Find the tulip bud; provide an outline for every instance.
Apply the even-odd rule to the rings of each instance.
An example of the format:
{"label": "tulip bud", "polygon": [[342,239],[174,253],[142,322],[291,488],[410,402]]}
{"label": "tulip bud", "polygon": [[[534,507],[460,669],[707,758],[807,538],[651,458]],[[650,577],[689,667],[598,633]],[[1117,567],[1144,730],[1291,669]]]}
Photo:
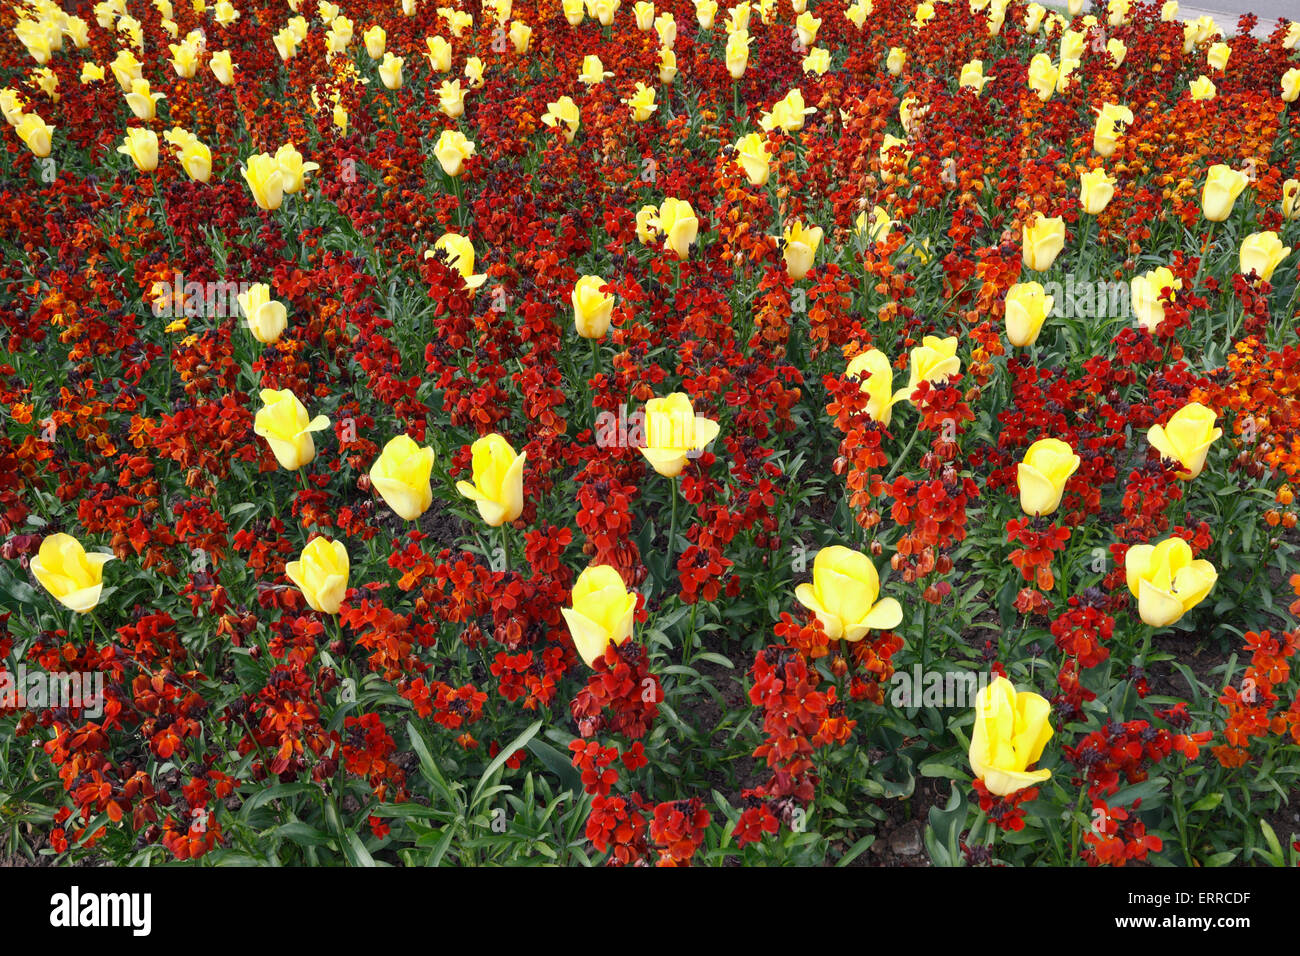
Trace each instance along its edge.
{"label": "tulip bud", "polygon": [[318,612],[333,615],[338,614],[343,600],[346,594],[350,568],[349,556],[343,543],[318,536],[308,543],[302,552],[298,561],[286,562],[285,574],[300,590],[310,608]]}
{"label": "tulip bud", "polygon": [[837,545],[821,549],[814,559],[813,582],[796,586],[795,597],[802,605],[812,611],[830,640],[861,641],[869,630],[886,631],[898,627],[902,620],[902,607],[894,598],[879,599],[879,577],[874,565],[866,554]]}
{"label": "tulip bud", "polygon": [[114,559],[114,555],[94,552],[88,554],[76,539],[64,533],[56,533],[43,538],[37,555],[31,559],[29,567],[39,583],[64,606],[75,612],[82,613],[92,610],[99,602],[102,591],[103,565]]}

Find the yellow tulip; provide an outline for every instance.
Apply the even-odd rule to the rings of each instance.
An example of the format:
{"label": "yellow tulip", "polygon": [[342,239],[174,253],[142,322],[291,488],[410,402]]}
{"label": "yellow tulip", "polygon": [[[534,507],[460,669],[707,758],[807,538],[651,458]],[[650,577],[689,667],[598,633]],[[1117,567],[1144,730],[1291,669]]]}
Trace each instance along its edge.
{"label": "yellow tulip", "polygon": [[459,79],[442,82],[438,88],[439,106],[440,110],[449,118],[456,119],[463,115],[465,107],[464,100],[464,92],[461,87]]}
{"label": "yellow tulip", "polygon": [[1039,282],[1015,283],[1006,292],[1005,318],[1008,340],[1014,347],[1025,347],[1035,343],[1040,333],[1042,325],[1054,307],[1054,297],[1046,295],[1044,287]]}
{"label": "yellow tulip", "polygon": [[1300,95],[1300,68],[1293,67],[1287,70],[1281,77],[1282,98],[1284,102],[1291,103],[1296,102]]}
{"label": "yellow tulip", "polygon": [[[1173,300],[1172,293],[1182,289],[1183,283],[1181,278],[1175,278],[1169,268],[1161,266],[1144,274],[1136,276],[1130,282],[1130,303],[1139,325],[1152,332],[1163,322],[1165,315],[1165,304]],[[1172,290],[1169,295],[1161,295],[1164,289]]]}
{"label": "yellow tulip", "polygon": [[803,129],[806,116],[816,112],[816,108],[806,106],[801,90],[796,89],[791,91],[783,98],[775,103],[770,113],[765,114],[760,120],[760,127],[766,132],[778,127],[788,133]]}
{"label": "yellow tulip", "polygon": [[863,29],[867,16],[874,11],[871,0],[856,0],[846,7],[844,14],[846,19],[859,30]]}
{"label": "yellow tulip", "polygon": [[1058,70],[1047,53],[1038,53],[1030,61],[1027,78],[1029,89],[1036,94],[1041,101],[1045,102],[1049,100],[1055,91],[1058,80]]}
{"label": "yellow tulip", "polygon": [[747,31],[739,31],[729,35],[725,48],[725,63],[729,74],[732,79],[738,80],[743,76],[747,68],[749,53],[750,38]]}
{"label": "yellow tulip", "polygon": [[999,676],[977,693],[974,719],[968,756],[974,774],[991,794],[1006,796],[1049,779],[1052,773],[1048,769],[1029,770],[1040,758],[1054,731],[1050,723],[1051,706],[1047,699],[1033,692],[1018,692],[1007,678]]}
{"label": "yellow tulip", "polygon": [[633,10],[637,29],[643,32],[647,32],[653,29],[655,14],[655,5],[647,0],[639,0],[634,5]]}
{"label": "yellow tulip", "polygon": [[737,163],[742,167],[750,183],[755,186],[764,186],[770,177],[770,153],[767,148],[765,138],[761,133],[753,132],[741,138],[736,144]]}
{"label": "yellow tulip", "polygon": [[34,113],[28,113],[20,116],[16,125],[15,132],[36,158],[44,158],[50,155],[52,147],[52,137],[55,127],[49,125],[38,115]]}
{"label": "yellow tulip", "polygon": [[1160,18],[1162,22],[1173,22],[1177,17],[1179,6],[1178,0],[1165,0],[1161,7],[1160,14]]}
{"label": "yellow tulip", "polygon": [[422,447],[404,433],[390,440],[372,466],[369,473],[372,486],[397,515],[408,521],[417,520],[431,505],[433,500],[430,477],[435,454],[431,447]]}
{"label": "yellow tulip", "polygon": [[135,80],[142,78],[142,66],[130,50],[122,49],[110,63],[110,67],[123,93],[130,93]]}
{"label": "yellow tulip", "polygon": [[475,144],[467,139],[463,134],[456,130],[447,129],[442,132],[434,147],[434,153],[445,173],[452,178],[459,177],[463,170],[463,162],[475,153]]}
{"label": "yellow tulip", "polygon": [[261,153],[250,156],[245,167],[241,167],[241,173],[248,185],[258,208],[269,211],[278,209],[282,203],[284,191],[284,178],[282,170],[276,158],[267,153]]}
{"label": "yellow tulip", "polygon": [[632,634],[637,603],[637,595],[628,591],[618,571],[608,565],[591,565],[581,573],[572,589],[572,608],[560,608],[578,653],[588,666],[592,666],[604,653],[609,644],[622,645]]}
{"label": "yellow tulip", "polygon": [[992,77],[985,77],[983,70],[983,61],[979,59],[974,59],[964,65],[960,71],[959,80],[959,88],[970,88],[979,93]]}
{"label": "yellow tulip", "polygon": [[620,0],[589,0],[589,8],[591,15],[595,17],[600,24],[607,27],[612,25]]}
{"label": "yellow tulip", "polygon": [[389,52],[384,54],[383,59],[377,69],[382,83],[388,90],[397,90],[403,87],[403,71],[404,59]]}
{"label": "yellow tulip", "polygon": [[1107,41],[1106,46],[1107,53],[1110,55],[1114,65],[1117,68],[1121,66],[1125,59],[1127,54],[1127,46],[1123,41],[1117,38],[1112,38]]}
{"label": "yellow tulip", "polygon": [[880,583],[877,571],[867,554],[836,545],[819,550],[814,560],[812,584],[802,583],[796,587],[795,596],[802,605],[812,611],[831,640],[859,641],[871,630],[891,630],[902,622],[902,607],[894,598],[879,598]]}
{"label": "yellow tulip", "polygon": [[129,107],[136,118],[146,121],[154,119],[156,115],[156,101],[165,98],[164,94],[151,92],[150,85],[147,80],[140,79],[133,81],[132,90],[125,98]]}
{"label": "yellow tulip", "polygon": [[1191,548],[1183,538],[1172,537],[1153,546],[1148,544],[1133,545],[1128,549],[1125,561],[1126,580],[1130,591],[1138,600],[1139,615],[1144,623],[1159,628],[1172,625],[1206,597],[1217,581],[1217,572],[1210,562],[1202,559],[1194,560]]}
{"label": "yellow tulip", "polygon": [[653,224],[659,235],[663,237],[664,248],[674,253],[678,259],[687,259],[691,245],[697,240],[699,223],[689,202],[669,197],[663,200]]}
{"label": "yellow tulip", "polygon": [[935,15],[935,11],[933,3],[924,0],[916,6],[912,24],[915,29],[919,29],[925,26]]}
{"label": "yellow tulip", "polygon": [[317,454],[312,433],[329,427],[329,419],[322,414],[309,419],[306,409],[291,390],[264,389],[259,393],[263,406],[256,414],[254,422],[254,433],[266,440],[280,465],[287,470],[294,471],[311,462]]}
{"label": "yellow tulip", "polygon": [[1281,207],[1283,218],[1289,221],[1300,217],[1300,179],[1289,179],[1283,184]]}
{"label": "yellow tulip", "polygon": [[585,16],[585,4],[584,0],[561,0],[561,8],[566,20],[570,26],[577,26],[581,24]]}
{"label": "yellow tulip", "polygon": [[1054,438],[1038,440],[1030,446],[1017,469],[1017,477],[1021,508],[1030,517],[1051,515],[1058,509],[1066,483],[1081,464],[1081,460],[1068,443]]}
{"label": "yellow tulip", "polygon": [[1284,247],[1276,232],[1268,231],[1250,234],[1242,241],[1239,254],[1240,273],[1248,276],[1252,271],[1262,280],[1269,281],[1278,265],[1291,253],[1291,247]]}
{"label": "yellow tulip", "polygon": [[1215,426],[1216,416],[1214,412],[1198,402],[1192,402],[1182,408],[1171,417],[1165,426],[1155,425],[1148,431],[1148,442],[1166,459],[1177,462],[1185,469],[1177,474],[1181,480],[1192,480],[1202,472],[1211,444],[1223,435],[1222,429]]}
{"label": "yellow tulip", "polygon": [[311,540],[301,553],[299,560],[285,563],[285,574],[299,589],[311,609],[324,614],[337,615],[346,594],[350,568],[349,556],[345,547],[341,542],[319,536]]}
{"label": "yellow tulip", "polygon": [[581,83],[588,86],[592,86],[600,84],[613,75],[612,71],[606,71],[598,55],[585,55],[578,78]]}
{"label": "yellow tulip", "polygon": [[460,273],[467,289],[477,289],[487,280],[486,274],[474,274],[475,254],[472,243],[464,236],[454,233],[446,233],[435,244],[434,249],[425,252],[425,258],[429,258],[441,251],[449,261],[450,267]]}
{"label": "yellow tulip", "polygon": [[568,96],[562,96],[556,101],[548,104],[547,112],[542,115],[541,120],[548,127],[561,127],[566,142],[572,142],[580,126],[581,121],[579,109],[573,99]]}
{"label": "yellow tulip", "polygon": [[697,22],[701,30],[708,30],[712,29],[717,10],[717,4],[716,0],[694,0]]}
{"label": "yellow tulip", "polygon": [[227,0],[221,0],[215,5],[214,12],[214,18],[218,25],[227,26],[235,22],[241,15],[239,11]]}
{"label": "yellow tulip", "polygon": [[812,268],[817,250],[823,237],[823,230],[818,226],[807,227],[799,220],[785,228],[783,235],[783,255],[788,275],[792,280],[797,281],[805,277]]}
{"label": "yellow tulip", "polygon": [[131,128],[126,131],[126,136],[123,144],[117,147],[117,152],[129,156],[140,172],[152,172],[157,168],[158,158],[158,137],[153,131],[136,128]]}
{"label": "yellow tulip", "polygon": [[189,44],[169,45],[172,56],[170,63],[179,78],[191,78],[196,75],[198,64],[198,50]]}
{"label": "yellow tulip", "polygon": [[1218,164],[1209,168],[1202,192],[1202,206],[1205,219],[1214,222],[1224,222],[1231,213],[1236,200],[1249,182],[1248,177],[1243,173],[1223,164]]}
{"label": "yellow tulip", "polygon": [[961,364],[956,352],[958,341],[955,336],[941,339],[935,336],[925,336],[921,345],[913,348],[910,354],[910,377],[908,385],[896,393],[895,401],[906,400],[911,401],[914,391],[924,380],[936,385],[941,384],[960,372]]}
{"label": "yellow tulip", "polygon": [[80,80],[81,84],[88,84],[94,82],[100,82],[104,80],[106,76],[104,68],[96,64],[90,62],[83,64]]}
{"label": "yellow tulip", "polygon": [[1291,23],[1283,39],[1282,45],[1284,49],[1293,50],[1300,46],[1300,21]]}
{"label": "yellow tulip", "polygon": [[1022,228],[1022,256],[1024,265],[1033,270],[1041,272],[1050,269],[1064,246],[1066,237],[1063,217],[1047,217],[1036,214],[1031,222],[1027,222]]}
{"label": "yellow tulip", "polygon": [[800,44],[805,47],[810,46],[815,40],[822,22],[820,19],[816,18],[809,12],[805,10],[795,20],[795,31]]}
{"label": "yellow tulip", "polygon": [[275,343],[280,338],[287,326],[287,310],[284,304],[270,297],[270,288],[264,283],[255,283],[247,291],[235,297],[245,316],[249,330],[258,341],[267,345]]}
{"label": "yellow tulip", "polygon": [[801,63],[801,69],[806,73],[812,73],[818,76],[824,75],[830,69],[830,54],[827,48],[815,47],[810,50]]}
{"label": "yellow tulip", "polygon": [[656,228],[659,212],[658,207],[651,205],[644,205],[637,211],[635,219],[635,227],[638,240],[644,245],[653,245],[657,234]]}
{"label": "yellow tulip", "polygon": [[222,50],[212,54],[209,61],[209,68],[221,85],[228,86],[232,84],[234,67],[229,50]]}
{"label": "yellow tulip", "polygon": [[887,69],[890,74],[896,76],[901,74],[906,62],[907,54],[904,49],[897,47],[891,47],[887,55],[886,64]]}
{"label": "yellow tulip", "polygon": [[522,21],[514,20],[511,25],[509,32],[509,38],[517,54],[527,53],[532,33],[532,28]]}
{"label": "yellow tulip", "polygon": [[450,43],[440,36],[436,36],[426,39],[428,51],[426,55],[434,72],[446,72],[450,70],[452,61],[452,49]]}
{"label": "yellow tulip", "polygon": [[287,63],[296,55],[299,39],[296,33],[291,29],[286,27],[272,36],[273,44],[282,62]]}
{"label": "yellow tulip", "polygon": [[1103,157],[1110,157],[1116,150],[1119,136],[1127,125],[1134,123],[1134,115],[1128,107],[1109,103],[1105,103],[1099,111],[1094,130],[1094,150]]}
{"label": "yellow tulip", "polygon": [[373,25],[363,33],[363,41],[368,55],[373,59],[381,59],[386,51],[386,32],[381,26]]}
{"label": "yellow tulip", "polygon": [[659,60],[660,64],[659,75],[660,81],[665,84],[672,84],[677,74],[676,60],[675,52],[671,49],[666,47],[659,50]]}
{"label": "yellow tulip", "polygon": [[1031,2],[1026,9],[1025,32],[1030,35],[1035,35],[1040,28],[1047,11],[1044,6],[1036,2]]}
{"label": "yellow tulip", "polygon": [[465,66],[463,74],[466,78],[469,88],[474,89],[481,88],[484,84],[484,65],[482,61],[479,57],[473,56],[466,59]]}
{"label": "yellow tulip", "polygon": [[855,230],[859,233],[865,232],[869,241],[874,243],[882,241],[887,238],[896,224],[882,206],[873,206],[869,219],[865,210],[859,214],[855,222]]}
{"label": "yellow tulip", "polygon": [[605,336],[611,323],[615,297],[600,290],[607,283],[602,277],[591,275],[583,275],[575,284],[571,297],[575,319],[575,327],[581,338],[599,340]]}
{"label": "yellow tulip", "polygon": [[1083,211],[1090,215],[1099,215],[1106,207],[1114,196],[1116,180],[1101,168],[1095,168],[1081,175],[1080,182],[1080,198]]}
{"label": "yellow tulip", "polygon": [[663,398],[651,398],[645,406],[645,444],[639,451],[661,476],[673,478],[680,474],[689,460],[698,456],[719,435],[720,427],[716,421],[695,414],[691,401],[685,393],[675,392]]}
{"label": "yellow tulip", "polygon": [[1225,70],[1232,49],[1226,43],[1218,42],[1211,45],[1207,55],[1207,63],[1213,68],[1221,72]]}
{"label": "yellow tulip", "polygon": [[1206,75],[1200,75],[1194,80],[1190,82],[1189,87],[1190,96],[1193,101],[1205,101],[1213,99],[1217,94],[1217,90],[1215,85]]}
{"label": "yellow tulip", "polygon": [[632,97],[621,101],[629,107],[634,122],[645,122],[657,109],[655,102],[655,90],[638,81]]}
{"label": "yellow tulip", "polygon": [[893,369],[886,355],[879,350],[874,348],[856,355],[849,363],[846,370],[846,376],[859,378],[861,391],[869,395],[866,410],[869,417],[883,426],[888,427],[892,419],[892,406],[902,399],[893,392]]}
{"label": "yellow tulip", "polygon": [[112,554],[88,553],[76,539],[64,533],[56,533],[43,538],[38,554],[30,561],[30,568],[39,583],[62,604],[71,610],[82,613],[92,610],[99,602],[102,590],[103,565],[115,558]]}
{"label": "yellow tulip", "polygon": [[471,447],[473,483],[462,480],[457,482],[457,490],[462,496],[475,502],[481,517],[489,526],[497,527],[517,519],[523,510],[523,470],[526,460],[526,453],[516,454],[505,438],[498,434],[493,433],[476,440]]}

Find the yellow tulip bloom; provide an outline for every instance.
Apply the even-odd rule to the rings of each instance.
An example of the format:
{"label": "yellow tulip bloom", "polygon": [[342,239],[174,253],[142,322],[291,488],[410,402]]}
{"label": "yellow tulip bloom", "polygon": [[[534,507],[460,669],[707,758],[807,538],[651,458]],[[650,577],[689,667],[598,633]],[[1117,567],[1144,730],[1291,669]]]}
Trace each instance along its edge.
{"label": "yellow tulip bloom", "polygon": [[1066,235],[1063,217],[1047,217],[1036,213],[1032,220],[1025,223],[1022,229],[1022,256],[1024,265],[1030,269],[1041,272],[1049,270],[1064,247]]}
{"label": "yellow tulip bloom", "polygon": [[576,330],[582,338],[598,340],[605,336],[611,323],[615,297],[611,294],[601,292],[601,288],[607,283],[602,277],[591,275],[583,275],[575,284],[571,297],[574,313]]}
{"label": "yellow tulip bloom", "polygon": [[284,178],[282,170],[275,157],[265,153],[250,156],[245,167],[241,167],[241,173],[248,185],[258,207],[264,210],[271,211],[278,209],[282,203],[284,191]]}
{"label": "yellow tulip bloom", "polygon": [[1239,266],[1242,275],[1249,275],[1252,271],[1262,280],[1269,281],[1278,265],[1291,253],[1291,248],[1283,245],[1276,232],[1268,231],[1251,234],[1242,240],[1239,255]]}
{"label": "yellow tulip bloom", "polygon": [[50,155],[52,147],[52,137],[55,127],[49,125],[38,115],[34,113],[20,115],[14,131],[36,158],[44,158]]}
{"label": "yellow tulip bloom", "polygon": [[[1169,268],[1162,266],[1132,278],[1130,285],[1130,304],[1139,325],[1152,332],[1163,322],[1165,315],[1165,303],[1173,301],[1173,293],[1183,288],[1182,278],[1175,278]],[[1169,295],[1161,295],[1165,288],[1171,290]]]}
{"label": "yellow tulip bloom", "polygon": [[561,128],[566,142],[572,142],[581,124],[579,108],[570,96],[562,96],[556,101],[548,104],[548,111],[541,116],[542,124],[553,128],[557,127]]}
{"label": "yellow tulip bloom", "polygon": [[657,109],[655,102],[655,90],[638,81],[632,97],[620,101],[628,106],[634,122],[645,122]]}
{"label": "yellow tulip bloom", "polygon": [[436,242],[433,250],[426,251],[425,258],[430,258],[440,251],[449,261],[450,267],[460,273],[467,289],[477,289],[487,280],[486,274],[474,274],[475,254],[472,243],[465,237],[455,233],[446,233]]}
{"label": "yellow tulip bloom", "polygon": [[663,237],[664,248],[671,251],[680,259],[686,260],[691,246],[698,236],[699,222],[689,202],[670,197],[663,200],[653,224],[658,233]]}
{"label": "yellow tulip bloom", "polygon": [[461,175],[464,161],[475,153],[475,144],[467,139],[463,134],[456,130],[447,129],[442,132],[434,147],[434,153],[445,173],[454,179]]}
{"label": "yellow tulip bloom", "polygon": [[1206,180],[1202,190],[1202,207],[1205,218],[1213,222],[1224,222],[1231,213],[1236,200],[1249,182],[1248,177],[1243,173],[1223,164],[1216,164],[1208,169]]}
{"label": "yellow tulip bloom", "polygon": [[1045,294],[1045,288],[1038,282],[1016,283],[1006,291],[1005,318],[1008,341],[1015,347],[1026,347],[1036,342],[1046,317],[1051,313],[1054,305],[1054,297]]}
{"label": "yellow tulip bloom", "polygon": [[255,283],[245,292],[237,295],[237,301],[245,316],[247,326],[255,338],[260,342],[268,345],[278,341],[287,326],[287,309],[282,302],[271,299],[269,286],[263,283]]}
{"label": "yellow tulip bloom", "polygon": [[456,487],[461,495],[475,502],[481,517],[489,526],[497,527],[517,519],[523,510],[523,470],[526,460],[526,453],[517,454],[505,438],[498,434],[493,433],[476,440],[471,447],[472,459],[472,483],[462,480],[457,482]]}
{"label": "yellow tulip bloom", "polygon": [[1192,402],[1182,408],[1171,417],[1166,425],[1154,425],[1148,432],[1148,442],[1166,459],[1177,462],[1183,469],[1177,476],[1183,480],[1191,480],[1198,476],[1203,469],[1210,447],[1224,432],[1215,425],[1217,415],[1210,409],[1198,402]]}
{"label": "yellow tulip bloom", "polygon": [[152,130],[146,130],[138,128],[131,128],[126,131],[126,136],[123,144],[117,147],[117,152],[129,156],[140,172],[152,172],[157,168],[158,158],[158,137]]}
{"label": "yellow tulip bloom", "polygon": [[1021,508],[1030,517],[1051,515],[1058,509],[1066,483],[1081,464],[1081,460],[1068,443],[1054,438],[1038,440],[1030,446],[1017,469],[1017,477]]}
{"label": "yellow tulip bloom", "polygon": [[30,568],[39,583],[62,604],[75,612],[82,613],[92,610],[99,602],[102,590],[103,565],[115,558],[112,554],[87,553],[79,542],[69,534],[55,533],[44,538],[36,556],[31,559]]}
{"label": "yellow tulip bloom", "polygon": [[761,133],[753,132],[741,138],[736,144],[736,161],[743,169],[750,183],[755,186],[764,186],[770,177],[770,153],[767,148],[765,138]]}
{"label": "yellow tulip bloom", "polygon": [[1131,593],[1137,598],[1139,615],[1146,624],[1159,628],[1172,625],[1206,597],[1217,581],[1217,573],[1210,561],[1194,560],[1191,548],[1183,538],[1173,537],[1154,545],[1146,544],[1133,545],[1128,550],[1125,560],[1126,580]]}
{"label": "yellow tulip bloom", "polygon": [[978,692],[975,704],[975,717],[968,756],[975,775],[992,794],[1006,796],[1049,779],[1052,773],[1047,769],[1029,770],[1040,758],[1053,733],[1050,721],[1051,705],[1043,696],[1030,692],[1018,692],[1007,678],[999,676]]}
{"label": "yellow tulip bloom", "polygon": [[867,554],[836,545],[819,550],[814,560],[812,584],[802,583],[796,587],[795,596],[802,605],[812,611],[831,640],[859,641],[871,630],[892,630],[902,622],[902,607],[896,599],[879,597],[879,575]]}
{"label": "yellow tulip bloom", "polygon": [[573,587],[571,608],[560,608],[579,655],[588,666],[594,666],[596,660],[602,656],[610,643],[620,645],[632,635],[637,601],[635,593],[629,592],[617,570],[607,565],[593,565],[584,570],[579,576]]}
{"label": "yellow tulip bloom", "polygon": [[254,418],[254,433],[266,440],[281,467],[292,472],[311,462],[317,454],[312,433],[329,427],[329,418],[321,414],[309,419],[306,409],[291,390],[264,389],[259,393],[263,405]]}
{"label": "yellow tulip bloom", "polygon": [[407,435],[403,434],[390,439],[372,466],[369,473],[372,486],[394,512],[407,521],[415,521],[431,506],[433,498],[430,477],[434,459],[434,450],[428,446],[421,447]]}
{"label": "yellow tulip bloom", "polygon": [[797,281],[805,277],[812,268],[817,250],[823,237],[823,230],[816,226],[809,228],[797,220],[785,229],[783,235],[783,256],[788,275],[792,280]]}
{"label": "yellow tulip bloom", "polygon": [[1080,199],[1083,210],[1090,215],[1099,215],[1106,207],[1114,196],[1116,180],[1101,168],[1095,168],[1081,175],[1080,182]]}
{"label": "yellow tulip bloom", "polygon": [[285,574],[300,590],[310,608],[318,612],[333,615],[337,615],[346,594],[350,568],[349,556],[344,545],[338,541],[331,541],[321,535],[311,540],[303,550],[298,561],[286,562]]}
{"label": "yellow tulip bloom", "polygon": [[[1105,103],[1099,111],[1094,130],[1094,150],[1103,157],[1109,157],[1116,151],[1119,137],[1126,127],[1134,122],[1134,115],[1128,107],[1109,103]],[[1063,54],[1062,63],[1066,59]]]}
{"label": "yellow tulip bloom", "polygon": [[907,400],[911,401],[914,391],[924,380],[936,385],[943,383],[960,372],[961,364],[956,352],[958,341],[955,336],[941,339],[935,336],[925,336],[921,345],[913,348],[910,354],[910,377],[908,385],[896,393],[895,401]]}
{"label": "yellow tulip bloom", "polygon": [[665,397],[649,399],[645,407],[645,444],[639,451],[661,476],[675,478],[680,474],[689,460],[698,456],[719,435],[720,427],[717,422],[695,414],[691,401],[685,393],[675,392]]}
{"label": "yellow tulip bloom", "polygon": [[846,370],[846,376],[859,378],[861,390],[868,395],[867,414],[882,426],[888,427],[892,419],[892,406],[903,398],[893,392],[893,368],[886,355],[878,349],[873,349],[857,354],[849,363]]}

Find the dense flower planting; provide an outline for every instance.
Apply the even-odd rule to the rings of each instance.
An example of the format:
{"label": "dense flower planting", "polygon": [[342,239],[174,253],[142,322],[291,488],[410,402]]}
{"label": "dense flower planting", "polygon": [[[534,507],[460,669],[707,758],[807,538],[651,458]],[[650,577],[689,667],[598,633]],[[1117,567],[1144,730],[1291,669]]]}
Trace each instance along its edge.
{"label": "dense flower planting", "polygon": [[639,0],[218,0],[23,0],[0,10],[0,323],[0,816],[6,857],[125,863],[1003,864],[1295,864],[1300,701],[1290,662],[1300,644],[1300,574],[1292,575],[1300,461],[1300,23],[1228,36],[1166,3],[1070,1],[1068,11],[1015,0]]}

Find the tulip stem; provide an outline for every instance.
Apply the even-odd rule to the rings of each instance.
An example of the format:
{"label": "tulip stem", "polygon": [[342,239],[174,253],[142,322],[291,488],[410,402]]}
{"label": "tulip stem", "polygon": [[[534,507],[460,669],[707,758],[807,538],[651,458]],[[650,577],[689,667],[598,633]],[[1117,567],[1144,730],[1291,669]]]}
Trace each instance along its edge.
{"label": "tulip stem", "polygon": [[665,585],[667,585],[667,577],[671,575],[676,544],[677,522],[677,505],[678,491],[676,479],[670,479],[670,526],[667,545],[667,554],[668,558]]}
{"label": "tulip stem", "polygon": [[594,338],[589,339],[592,361],[592,378],[599,374],[600,366],[600,361],[598,340]]}
{"label": "tulip stem", "polygon": [[906,459],[916,441],[921,429],[917,427],[899,455],[885,480],[887,484],[892,480]]}
{"label": "tulip stem", "polygon": [[503,571],[508,572],[511,570],[510,541],[509,536],[509,523],[502,523],[500,526],[500,546],[503,557]]}
{"label": "tulip stem", "polygon": [[1090,216],[1085,213],[1087,217],[1084,224],[1084,228],[1080,238],[1080,246],[1074,272],[1080,274],[1084,263],[1086,254],[1088,247],[1088,241],[1091,233],[1094,217]]}

